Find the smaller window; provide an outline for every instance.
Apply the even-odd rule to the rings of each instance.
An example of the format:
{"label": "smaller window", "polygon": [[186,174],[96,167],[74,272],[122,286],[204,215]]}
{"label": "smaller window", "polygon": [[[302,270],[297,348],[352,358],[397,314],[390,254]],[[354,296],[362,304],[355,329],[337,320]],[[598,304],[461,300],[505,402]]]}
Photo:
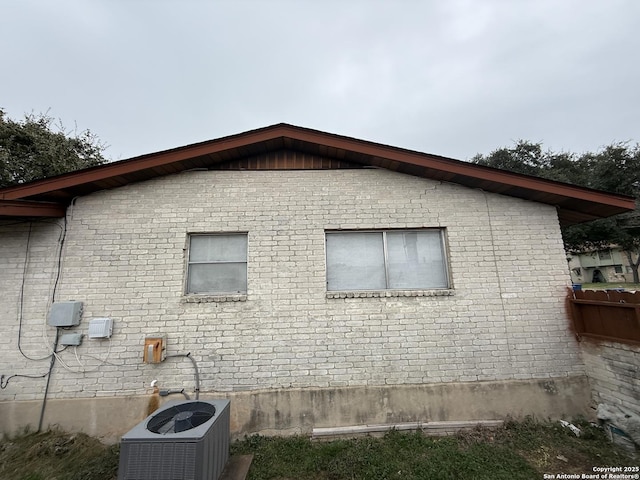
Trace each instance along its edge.
{"label": "smaller window", "polygon": [[611,258],[611,254],[610,250],[601,250],[603,251],[598,251],[598,256],[600,260],[610,260]]}
{"label": "smaller window", "polygon": [[624,273],[623,272],[623,269],[621,265],[617,265],[613,267],[615,268],[614,269],[615,273],[620,274]]}
{"label": "smaller window", "polygon": [[247,293],[247,234],[192,234],[189,238],[189,252],[187,272],[186,294],[214,294]]}

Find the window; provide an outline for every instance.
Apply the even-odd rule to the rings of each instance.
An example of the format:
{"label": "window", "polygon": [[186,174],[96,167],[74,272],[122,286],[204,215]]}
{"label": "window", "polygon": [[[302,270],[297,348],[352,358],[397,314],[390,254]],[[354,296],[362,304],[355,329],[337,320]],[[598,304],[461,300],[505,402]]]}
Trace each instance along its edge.
{"label": "window", "polygon": [[598,256],[600,260],[610,260],[611,258],[611,252],[608,250],[601,250],[603,251],[598,251]]}
{"label": "window", "polygon": [[399,290],[424,289],[446,289],[449,285],[442,230],[437,229],[427,230],[404,230],[344,232],[326,232],[327,279],[327,290],[332,291],[397,289]]}
{"label": "window", "polygon": [[614,272],[617,274],[621,274],[623,273],[623,269],[621,265],[615,265],[614,268]]}
{"label": "window", "polygon": [[186,290],[186,294],[213,294],[246,293],[247,287],[247,234],[191,234],[189,240],[189,252]]}

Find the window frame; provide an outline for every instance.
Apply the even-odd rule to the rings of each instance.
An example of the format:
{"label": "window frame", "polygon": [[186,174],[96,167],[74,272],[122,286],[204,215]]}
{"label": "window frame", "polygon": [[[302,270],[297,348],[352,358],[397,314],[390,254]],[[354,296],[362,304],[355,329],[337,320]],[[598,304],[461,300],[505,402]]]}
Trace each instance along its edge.
{"label": "window frame", "polygon": [[[332,295],[337,295],[347,292],[387,293],[402,292],[425,292],[430,291],[451,292],[453,288],[450,269],[449,252],[446,235],[446,227],[427,227],[425,228],[400,228],[378,229],[332,230],[325,230],[325,285],[327,294]],[[385,288],[368,289],[362,288],[352,288],[336,290],[329,289],[329,264],[328,259],[327,236],[334,234],[368,234],[370,233],[378,233],[382,235],[383,256],[385,280]],[[387,242],[387,233],[406,233],[435,232],[439,232],[439,242],[443,263],[443,271],[446,285],[441,287],[425,287],[393,288],[389,287],[390,282],[389,263],[389,254]]]}
{"label": "window frame", "polygon": [[[249,237],[248,232],[244,231],[238,232],[187,232],[185,252],[185,264],[186,264],[183,289],[183,295],[190,297],[215,297],[246,296],[248,288],[248,267],[249,245]],[[191,265],[220,265],[223,264],[244,264],[244,280],[245,290],[214,291],[204,292],[189,292],[191,269]],[[192,243],[192,238],[197,237],[233,237],[235,236],[244,236],[246,240],[246,249],[244,253],[244,262],[232,261],[191,261]]]}
{"label": "window frame", "polygon": [[598,253],[598,259],[601,261],[612,260],[612,253],[610,249],[606,249],[608,250],[599,250]]}

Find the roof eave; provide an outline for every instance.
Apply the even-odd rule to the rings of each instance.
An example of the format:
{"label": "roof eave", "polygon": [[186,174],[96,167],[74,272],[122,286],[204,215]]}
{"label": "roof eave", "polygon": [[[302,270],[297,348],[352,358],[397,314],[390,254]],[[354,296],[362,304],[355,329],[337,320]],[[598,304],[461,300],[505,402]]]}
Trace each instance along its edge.
{"label": "roof eave", "polygon": [[40,217],[59,218],[64,217],[66,210],[66,206],[61,204],[46,202],[39,202],[19,200],[0,200],[0,218],[5,217]]}
{"label": "roof eave", "polygon": [[10,200],[29,199],[53,200],[68,204],[72,196],[111,187],[103,186],[117,180],[122,184],[133,182],[142,174],[148,178],[165,174],[169,169],[174,173],[187,169],[190,160],[200,157],[207,158],[218,154],[225,156],[232,152],[236,155],[244,154],[259,146],[263,148],[285,148],[285,144],[304,150],[318,149],[336,154],[356,156],[363,163],[421,176],[448,181],[475,188],[558,206],[560,222],[565,225],[587,221],[633,210],[635,206],[634,198],[590,189],[437,156],[285,124],[279,124],[235,135],[145,155],[40,180],[26,184],[0,189],[0,199]]}

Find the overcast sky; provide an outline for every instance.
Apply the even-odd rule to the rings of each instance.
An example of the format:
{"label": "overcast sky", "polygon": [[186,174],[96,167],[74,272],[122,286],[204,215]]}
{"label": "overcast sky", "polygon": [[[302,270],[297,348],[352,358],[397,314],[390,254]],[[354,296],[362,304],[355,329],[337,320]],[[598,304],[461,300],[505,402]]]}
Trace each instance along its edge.
{"label": "overcast sky", "polygon": [[0,8],[0,108],[16,120],[26,112],[48,112],[68,126],[91,130],[110,146],[105,155],[116,160],[242,132],[281,122],[464,160],[523,139],[544,143],[544,148],[582,153],[619,141],[640,142],[640,1],[630,0],[233,0],[4,0]]}

